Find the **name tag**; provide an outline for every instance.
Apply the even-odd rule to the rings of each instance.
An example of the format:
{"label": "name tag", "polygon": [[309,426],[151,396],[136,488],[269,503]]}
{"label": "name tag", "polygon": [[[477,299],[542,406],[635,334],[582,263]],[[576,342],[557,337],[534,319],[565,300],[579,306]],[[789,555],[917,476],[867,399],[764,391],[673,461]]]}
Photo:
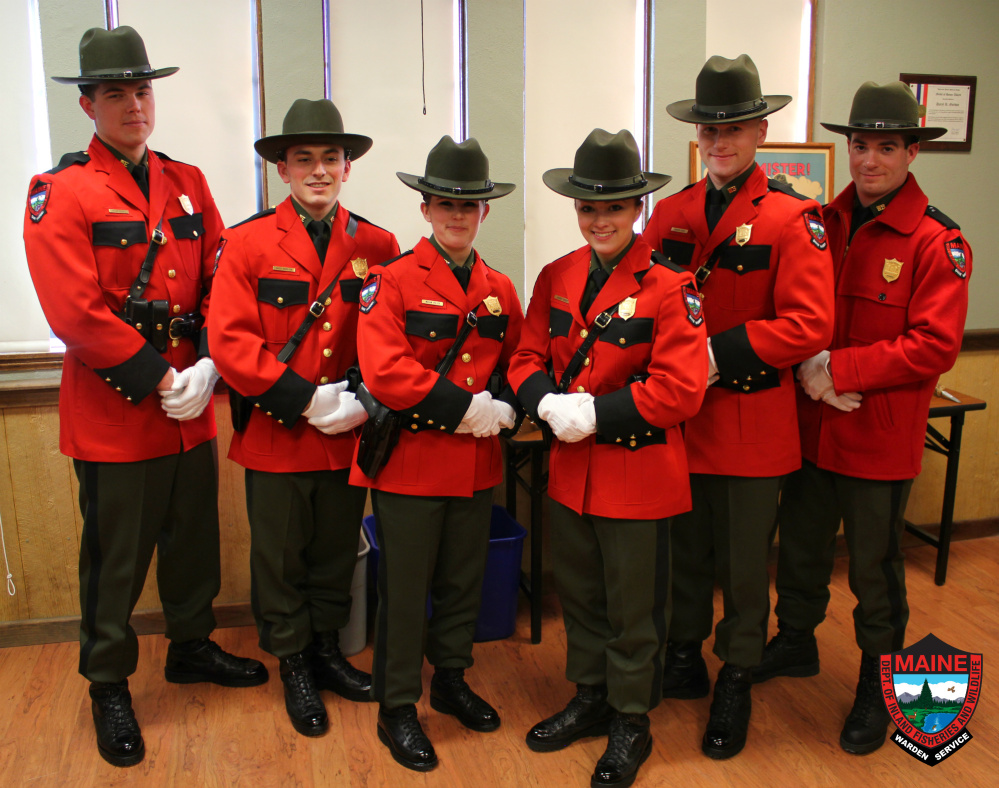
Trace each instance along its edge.
{"label": "name tag", "polygon": [[441,307],[445,306],[443,301],[439,301],[427,299],[422,299],[421,304],[429,306]]}
{"label": "name tag", "polygon": [[272,265],[272,269],[276,271],[292,273],[296,272],[296,268],[294,267],[275,266],[277,265],[273,266]]}

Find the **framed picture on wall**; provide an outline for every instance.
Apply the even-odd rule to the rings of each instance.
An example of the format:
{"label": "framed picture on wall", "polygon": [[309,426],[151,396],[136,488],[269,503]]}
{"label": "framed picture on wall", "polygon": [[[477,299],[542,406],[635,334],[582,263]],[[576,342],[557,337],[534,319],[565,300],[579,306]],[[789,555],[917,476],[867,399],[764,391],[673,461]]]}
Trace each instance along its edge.
{"label": "framed picture on wall", "polygon": [[[757,149],[756,161],[762,167],[769,178],[785,181],[800,194],[816,200],[821,204],[829,203],[835,195],[833,181],[835,143],[811,142],[807,143],[765,143]],[[702,162],[696,142],[692,141],[690,145],[690,182],[696,182],[706,175],[706,168]]]}
{"label": "framed picture on wall", "polygon": [[920,144],[920,151],[952,150],[957,151],[971,151],[977,76],[962,76],[901,73],[899,79],[911,87],[921,108],[921,125],[928,127],[944,127],[948,129],[947,134],[934,140],[924,141]]}

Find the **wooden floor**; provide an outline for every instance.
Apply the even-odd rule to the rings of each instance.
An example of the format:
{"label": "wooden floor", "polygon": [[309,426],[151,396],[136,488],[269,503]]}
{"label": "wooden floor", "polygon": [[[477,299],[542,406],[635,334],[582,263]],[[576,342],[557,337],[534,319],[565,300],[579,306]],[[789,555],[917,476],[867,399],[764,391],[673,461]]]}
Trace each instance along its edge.
{"label": "wooden floor", "polygon": [[[531,725],[564,705],[572,691],[564,676],[564,637],[555,596],[547,598],[543,644],[531,646],[526,607],[522,607],[516,634],[508,640],[477,645],[471,683],[499,709],[504,723],[497,733],[479,734],[465,730],[452,718],[432,712],[424,696],[419,713],[441,761],[436,771],[419,775],[395,764],[375,734],[376,705],[350,703],[326,695],[332,732],[316,740],[295,734],[285,715],[275,659],[260,654],[251,628],[220,629],[215,636],[225,648],[262,657],[272,672],[269,684],[252,689],[225,689],[209,685],[171,686],[161,677],[167,642],[160,636],[142,636],[140,665],[130,684],[147,748],[143,763],[128,769],[111,768],[97,754],[85,682],[77,673],[77,643],[0,649],[0,786],[243,786],[287,788],[294,786],[457,786],[475,788],[538,786],[585,786],[606,742],[588,739],[558,753],[537,754],[527,750],[522,738]],[[919,547],[908,550],[908,581],[911,615],[908,644],[931,632],[956,648],[984,654],[984,684],[981,699],[969,727],[974,737],[960,752],[931,770],[889,743],[868,757],[847,755],[838,746],[839,729],[852,701],[859,656],[854,644],[845,559],[837,559],[830,616],[818,632],[823,672],[811,679],[777,679],[755,688],[749,743],[741,755],[720,763],[705,758],[698,749],[710,700],[665,701],[652,714],[655,751],[641,771],[638,786],[886,786],[903,785],[970,786],[995,785],[999,768],[999,690],[989,680],[999,655],[999,537],[953,543],[948,582],[942,589],[932,583],[933,548]],[[360,667],[370,667],[371,646],[353,659]],[[709,655],[712,673],[719,666]]]}

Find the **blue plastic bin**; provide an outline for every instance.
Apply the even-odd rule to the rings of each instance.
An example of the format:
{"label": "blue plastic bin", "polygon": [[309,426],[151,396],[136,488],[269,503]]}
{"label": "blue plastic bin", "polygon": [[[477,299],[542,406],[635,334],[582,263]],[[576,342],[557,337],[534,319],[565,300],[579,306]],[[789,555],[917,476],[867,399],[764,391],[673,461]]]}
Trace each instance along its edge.
{"label": "blue plastic bin", "polygon": [[[501,506],[493,505],[491,517],[489,546],[482,590],[482,600],[473,640],[480,642],[506,638],[513,634],[515,627],[523,544],[527,530],[519,523]],[[363,527],[371,547],[368,557],[368,572],[373,588],[377,590],[377,575],[380,550],[377,543],[374,514],[363,518]],[[428,617],[433,613],[428,599]]]}

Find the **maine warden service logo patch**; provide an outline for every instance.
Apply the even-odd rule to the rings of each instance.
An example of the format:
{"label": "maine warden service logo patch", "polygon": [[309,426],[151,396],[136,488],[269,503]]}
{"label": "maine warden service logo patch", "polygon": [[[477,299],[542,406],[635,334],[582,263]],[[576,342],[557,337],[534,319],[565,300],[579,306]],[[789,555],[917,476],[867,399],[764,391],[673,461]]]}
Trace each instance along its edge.
{"label": "maine warden service logo patch", "polygon": [[811,243],[817,248],[824,251],[827,247],[826,231],[822,219],[818,216],[814,214],[805,214],[804,219],[810,238]]}
{"label": "maine warden service logo patch", "polygon": [[359,300],[361,312],[367,314],[376,305],[376,299],[380,286],[380,274],[375,274],[370,276],[368,280],[363,286],[360,292]]}
{"label": "maine warden service logo patch", "polygon": [[967,278],[967,263],[963,243],[960,238],[952,241],[946,242],[945,246],[948,257],[952,263],[954,273],[961,278]]}
{"label": "maine warden service logo patch", "polygon": [[701,298],[696,288],[691,285],[683,285],[681,289],[688,320],[695,326],[701,325],[704,322]]}
{"label": "maine warden service logo patch", "polygon": [[51,188],[52,184],[44,181],[38,181],[29,194],[28,202],[29,214],[32,222],[36,223],[40,222],[46,212],[46,208],[51,192]]}
{"label": "maine warden service logo patch", "polygon": [[909,648],[880,657],[880,673],[883,693],[888,711],[897,729],[890,739],[909,755],[931,766],[935,766],[952,755],[973,738],[966,726],[974,712],[980,695],[982,676],[982,655],[957,650],[937,638],[931,633]]}

